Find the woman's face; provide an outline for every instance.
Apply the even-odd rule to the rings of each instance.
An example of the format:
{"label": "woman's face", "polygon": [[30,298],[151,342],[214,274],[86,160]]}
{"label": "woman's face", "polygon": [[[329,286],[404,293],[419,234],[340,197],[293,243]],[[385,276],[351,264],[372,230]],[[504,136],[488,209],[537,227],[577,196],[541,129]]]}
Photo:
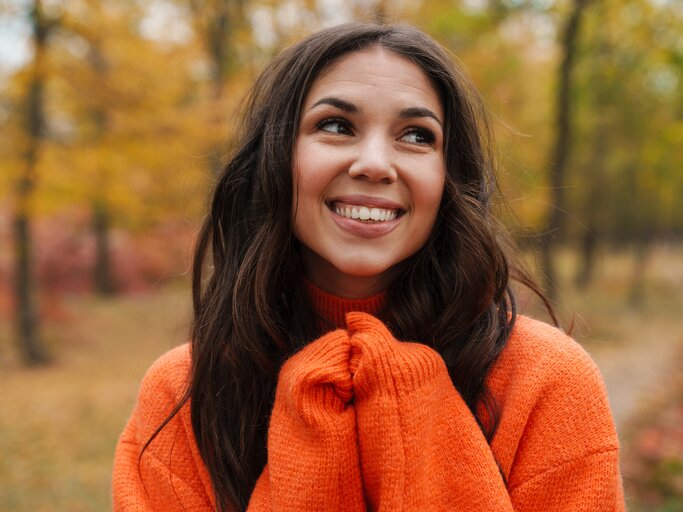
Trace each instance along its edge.
{"label": "woman's face", "polygon": [[345,56],[324,70],[314,83],[303,104],[294,151],[294,234],[301,243],[304,270],[309,280],[329,292],[349,298],[363,297],[385,290],[393,278],[396,265],[418,251],[426,243],[435,223],[444,186],[445,172],[443,131],[444,115],[439,96],[428,78],[418,66],[405,58],[380,47],[372,47]]}

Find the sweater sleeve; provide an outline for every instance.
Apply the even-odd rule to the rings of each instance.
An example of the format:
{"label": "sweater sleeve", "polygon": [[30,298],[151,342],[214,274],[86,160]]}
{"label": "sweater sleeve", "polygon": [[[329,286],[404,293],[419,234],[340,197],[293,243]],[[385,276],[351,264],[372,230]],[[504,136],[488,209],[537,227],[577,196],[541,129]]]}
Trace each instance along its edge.
{"label": "sweater sleeve", "polygon": [[215,510],[211,486],[195,447],[189,417],[189,403],[185,404],[160,432],[143,453],[143,447],[177,404],[182,394],[189,365],[189,348],[185,345],[168,352],[152,365],[143,379],[135,408],[119,440],[115,453],[112,488],[114,512],[178,511],[195,512]]}
{"label": "sweater sleeve", "polygon": [[[619,511],[624,509],[615,451],[609,445],[585,451],[575,458],[558,463],[553,451],[562,440],[542,433],[535,438],[534,457],[539,454],[540,459],[517,461],[527,472],[512,491],[507,487],[493,453],[470,410],[452,385],[444,362],[436,352],[422,344],[397,342],[380,321],[368,315],[353,312],[347,316],[352,348],[351,366],[356,403],[362,477],[368,500],[373,510],[485,510],[495,512],[534,512]],[[566,419],[554,418],[560,424]],[[520,458],[527,455],[521,449]],[[575,441],[564,439],[569,445]]]}
{"label": "sweater sleeve", "polygon": [[619,444],[603,381],[598,369],[583,348],[559,330],[529,318],[520,317],[508,345],[508,358],[501,358],[501,369],[494,380],[506,378],[516,383],[501,400],[515,404],[513,414],[508,414],[501,422],[501,436],[493,441],[503,441],[506,432],[515,431],[508,426],[518,421],[524,426],[517,442],[513,463],[501,461],[509,471],[508,486],[512,501],[518,510],[548,510],[590,512],[620,512],[626,510],[619,468]]}
{"label": "sweater sleeve", "polygon": [[268,433],[268,462],[258,481],[250,499],[248,510],[252,512],[293,511],[359,512],[365,510],[358,459],[355,410],[352,404],[352,386],[349,368],[349,338],[345,331],[336,329],[308,345],[286,362],[280,372]]}
{"label": "sweater sleeve", "polygon": [[513,510],[504,482],[492,453],[472,414],[452,385],[443,361],[436,352],[422,344],[397,342],[381,322],[367,314],[351,313],[347,317],[354,355],[351,361],[354,382],[363,482],[372,509],[378,511],[403,510],[483,510],[500,512]]}

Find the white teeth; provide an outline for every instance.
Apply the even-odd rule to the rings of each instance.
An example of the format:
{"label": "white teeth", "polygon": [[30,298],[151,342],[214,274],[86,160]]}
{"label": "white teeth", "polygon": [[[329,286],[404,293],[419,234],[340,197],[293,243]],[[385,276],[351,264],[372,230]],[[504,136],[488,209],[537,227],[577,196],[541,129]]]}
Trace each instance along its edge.
{"label": "white teeth", "polygon": [[363,221],[371,221],[375,222],[392,221],[397,217],[397,210],[382,209],[377,207],[355,206],[339,206],[335,205],[334,208],[335,213],[341,216],[352,219]]}

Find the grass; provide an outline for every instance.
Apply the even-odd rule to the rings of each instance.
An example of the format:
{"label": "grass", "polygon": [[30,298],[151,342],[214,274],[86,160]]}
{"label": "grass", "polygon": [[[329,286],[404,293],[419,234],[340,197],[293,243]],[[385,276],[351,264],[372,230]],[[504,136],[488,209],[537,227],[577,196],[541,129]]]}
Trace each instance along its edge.
{"label": "grass", "polygon": [[[170,348],[186,340],[188,328],[190,301],[187,282],[159,288],[151,294],[103,299],[76,297],[66,299],[64,304],[65,318],[43,326],[43,334],[55,359],[50,366],[24,369],[16,359],[8,322],[0,323],[0,411],[0,510],[10,512],[29,511],[97,511],[110,509],[110,483],[113,454],[117,439],[133,406],[141,378],[153,360]],[[588,290],[579,291],[567,286],[562,293],[564,298],[559,308],[565,321],[572,311],[577,313],[575,335],[596,358],[608,382],[618,389],[628,388],[623,363],[609,365],[625,354],[635,354],[635,371],[642,369],[653,352],[652,347],[675,343],[683,345],[681,315],[683,308],[683,248],[660,248],[649,262],[644,302],[637,308],[628,303],[630,260],[627,254],[608,255],[602,261],[596,281]],[[574,265],[571,255],[565,254],[560,261],[566,273]],[[538,305],[531,302],[524,305],[527,311],[538,311]]]}
{"label": "grass", "polygon": [[45,327],[43,334],[55,359],[50,366],[24,369],[10,355],[9,334],[5,326],[0,333],[3,353],[0,402],[0,453],[0,511],[97,511],[109,509],[111,469],[115,444],[135,401],[138,386],[146,369],[157,356],[186,339],[189,314],[189,295],[184,291],[165,289],[153,294],[105,300],[89,298],[74,298],[67,301],[68,320]]}

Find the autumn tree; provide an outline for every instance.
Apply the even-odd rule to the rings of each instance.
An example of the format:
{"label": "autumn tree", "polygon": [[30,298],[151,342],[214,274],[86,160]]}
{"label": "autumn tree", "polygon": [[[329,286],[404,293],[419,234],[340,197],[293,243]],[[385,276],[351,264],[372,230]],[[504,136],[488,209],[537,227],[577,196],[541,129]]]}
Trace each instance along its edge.
{"label": "autumn tree", "polygon": [[683,144],[682,96],[677,85],[683,76],[682,50],[676,44],[683,22],[682,15],[669,5],[657,5],[645,0],[614,1],[606,0],[597,5],[587,20],[585,37],[580,50],[583,56],[577,71],[578,128],[581,141],[577,149],[580,156],[573,179],[577,185],[568,200],[580,223],[574,231],[580,242],[582,256],[576,279],[578,284],[587,285],[590,281],[597,247],[631,246],[634,250],[634,270],[631,296],[637,302],[642,293],[643,273],[650,248],[656,241],[680,236],[682,219],[676,198],[683,192],[680,169],[683,157],[675,149]]}
{"label": "autumn tree", "polygon": [[26,364],[37,364],[46,362],[48,358],[46,351],[40,339],[32,274],[32,252],[31,223],[34,191],[38,177],[37,170],[46,125],[44,104],[45,100],[46,66],[48,40],[57,22],[47,15],[41,0],[34,0],[30,5],[31,40],[33,53],[28,69],[28,77],[23,111],[24,117],[24,142],[22,150],[24,159],[23,169],[18,177],[16,185],[14,231],[15,255],[15,299],[18,346]]}
{"label": "autumn tree", "polygon": [[564,234],[566,209],[565,190],[572,139],[572,87],[577,45],[583,16],[590,0],[573,0],[561,33],[561,61],[558,69],[555,118],[555,138],[550,159],[549,178],[551,196],[546,227],[541,237],[541,243],[544,283],[545,291],[552,300],[557,296],[557,274],[554,258],[554,250],[557,240],[561,240]]}
{"label": "autumn tree", "polygon": [[[206,102],[202,95],[203,77],[193,73],[199,49],[192,39],[177,42],[164,39],[162,34],[146,32],[144,13],[132,3],[83,0],[70,0],[59,5],[59,25],[50,25],[50,60],[45,62],[43,44],[35,54],[35,58],[9,76],[3,84],[4,109],[9,116],[0,150],[4,180],[7,175],[18,185],[18,234],[29,234],[27,225],[30,218],[51,216],[67,208],[90,208],[97,256],[92,267],[95,288],[107,293],[115,287],[111,266],[111,228],[139,231],[170,222],[199,217],[208,180],[203,168],[202,147],[209,131],[205,122]],[[19,251],[16,284],[25,283],[30,276],[30,245],[17,244]],[[26,333],[36,323],[38,313],[33,306],[24,308],[18,323]],[[16,114],[29,111],[28,121],[20,125]],[[23,291],[16,304],[32,304]],[[21,163],[17,150],[24,149]],[[17,293],[27,287],[17,286]]]}

